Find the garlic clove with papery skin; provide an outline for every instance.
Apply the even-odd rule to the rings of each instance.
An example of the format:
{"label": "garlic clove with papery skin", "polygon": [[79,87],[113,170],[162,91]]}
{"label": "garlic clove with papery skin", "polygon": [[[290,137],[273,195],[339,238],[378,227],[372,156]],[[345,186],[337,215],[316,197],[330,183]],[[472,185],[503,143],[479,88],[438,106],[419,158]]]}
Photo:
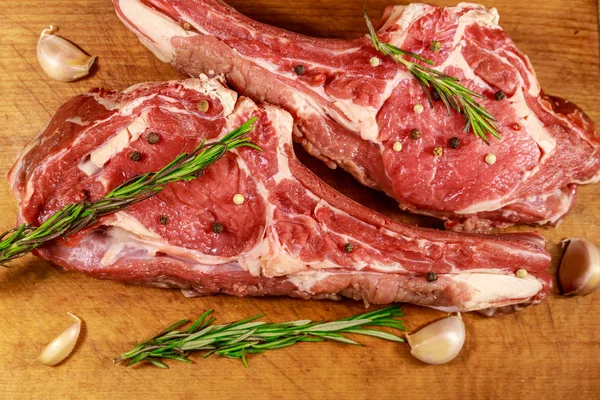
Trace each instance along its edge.
{"label": "garlic clove with papery skin", "polygon": [[67,82],[74,81],[87,75],[96,58],[95,56],[90,56],[84,52],[75,45],[67,40],[54,34],[57,29],[52,25],[48,28],[43,30],[37,44],[37,58],[40,65],[46,74],[53,79],[60,81]]}
{"label": "garlic clove with papery skin", "polygon": [[56,365],[68,357],[73,350],[77,342],[81,330],[82,320],[76,316],[70,313],[68,314],[77,321],[67,329],[66,329],[45,347],[38,358],[41,363],[48,366],[52,366]]}
{"label": "garlic clove with papery skin", "polygon": [[571,238],[563,241],[566,247],[558,271],[558,280],[562,295],[586,295],[591,293],[600,288],[600,249],[593,243],[585,239]]}
{"label": "garlic clove with papery skin", "polygon": [[412,335],[407,335],[407,340],[411,348],[411,354],[418,359],[429,364],[444,364],[454,359],[460,352],[464,344],[466,334],[464,323],[460,314],[454,316],[450,316],[434,322],[426,326]]}

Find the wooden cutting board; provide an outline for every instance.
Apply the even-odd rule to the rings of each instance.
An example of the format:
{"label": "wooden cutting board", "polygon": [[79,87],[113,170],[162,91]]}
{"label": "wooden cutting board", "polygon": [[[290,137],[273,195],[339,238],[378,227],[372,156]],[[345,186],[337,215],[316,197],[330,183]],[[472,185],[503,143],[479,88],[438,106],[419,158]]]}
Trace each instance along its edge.
{"label": "wooden cutting board", "polygon": [[[362,338],[365,348],[328,343],[303,344],[251,358],[248,370],[237,360],[194,357],[194,365],[170,363],[171,370],[160,370],[146,366],[131,368],[112,365],[111,358],[182,317],[192,318],[208,308],[215,308],[221,321],[231,321],[263,312],[271,322],[293,319],[334,319],[364,311],[362,303],[279,299],[240,299],[221,296],[186,300],[179,292],[126,285],[116,282],[94,280],[73,272],[65,272],[44,261],[26,257],[12,263],[11,270],[0,270],[0,397],[4,399],[131,398],[315,398],[473,398],[534,399],[600,398],[600,292],[581,298],[564,298],[553,292],[543,303],[513,315],[492,319],[466,314],[468,338],[459,358],[444,366],[428,366],[411,357],[407,346]],[[92,87],[123,88],[138,82],[178,78],[170,66],[161,64],[116,18],[109,0],[78,1],[62,0],[4,0],[1,11],[0,36],[0,173],[7,173],[17,154],[65,100]],[[574,100],[600,124],[598,8],[596,0],[534,0],[524,1],[490,0],[487,5],[499,8],[502,26],[532,61],[545,91]],[[364,4],[375,18],[390,0],[367,1],[309,0],[230,0],[242,12],[261,21],[304,33],[326,37],[351,37],[365,33],[360,7]],[[49,24],[59,25],[60,33],[99,58],[90,78],[69,84],[49,80],[38,66],[35,55],[37,36]],[[555,269],[562,237],[586,237],[600,243],[600,185],[581,188],[577,206],[558,228],[538,229],[548,238]],[[402,221],[432,223],[400,213],[392,200],[359,186],[343,172],[329,170],[305,155],[300,154],[313,170],[338,189],[366,205]],[[42,348],[71,322],[67,310],[85,319],[85,329],[70,360],[55,368],[44,367],[35,360]],[[0,184],[0,231],[13,226],[17,207],[4,180]],[[405,305],[407,327],[412,330],[445,315],[441,312]],[[451,6],[452,1],[432,1]]]}

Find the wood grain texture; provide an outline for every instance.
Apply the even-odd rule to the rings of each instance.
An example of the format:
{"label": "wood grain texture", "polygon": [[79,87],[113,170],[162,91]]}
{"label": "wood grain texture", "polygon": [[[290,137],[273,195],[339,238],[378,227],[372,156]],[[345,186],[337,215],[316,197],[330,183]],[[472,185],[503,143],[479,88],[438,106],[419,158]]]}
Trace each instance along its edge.
{"label": "wood grain texture", "polygon": [[[170,398],[181,399],[229,397],[292,399],[355,398],[488,398],[527,399],[600,398],[600,292],[583,298],[563,298],[554,292],[540,305],[506,317],[489,320],[474,314],[465,316],[468,332],[465,348],[456,360],[444,366],[427,366],[411,358],[407,347],[361,338],[368,347],[358,348],[335,344],[307,344],[251,358],[249,370],[235,360],[194,358],[195,365],[171,363],[171,370],[114,366],[109,359],[181,317],[194,317],[207,308],[214,308],[222,320],[229,321],[264,312],[272,322],[299,318],[332,319],[363,311],[361,303],[275,299],[242,299],[223,297],[185,299],[179,292],[126,285],[116,282],[92,280],[74,272],[64,272],[42,260],[26,257],[13,263],[13,269],[0,271],[0,398],[66,399],[71,398]],[[0,29],[0,173],[8,172],[19,150],[36,134],[62,102],[92,87],[124,88],[137,82],[178,78],[172,68],[157,61],[117,19],[108,0],[79,1],[3,0]],[[598,3],[594,0],[531,0],[527,1],[491,0],[486,5],[499,8],[502,25],[518,45],[529,56],[546,91],[575,101],[600,124],[599,80]],[[309,0],[230,0],[231,4],[255,19],[307,34],[328,37],[349,37],[365,33],[360,8],[364,3],[374,18],[390,0],[365,1]],[[71,84],[53,82],[43,75],[34,55],[38,34],[51,23],[60,26],[60,33],[99,58],[90,78]],[[577,206],[559,228],[543,229],[556,264],[562,237],[588,237],[600,245],[600,185],[581,188]],[[436,226],[435,222],[401,214],[390,199],[361,187],[343,172],[329,170],[302,153],[301,158],[326,181],[353,198],[394,218]],[[55,368],[42,367],[35,359],[44,345],[69,324],[68,310],[85,319],[85,328],[75,352],[67,362]],[[16,206],[5,181],[0,182],[0,228],[14,225]],[[413,330],[444,315],[440,312],[406,305],[408,329]],[[451,1],[432,1],[449,6]]]}

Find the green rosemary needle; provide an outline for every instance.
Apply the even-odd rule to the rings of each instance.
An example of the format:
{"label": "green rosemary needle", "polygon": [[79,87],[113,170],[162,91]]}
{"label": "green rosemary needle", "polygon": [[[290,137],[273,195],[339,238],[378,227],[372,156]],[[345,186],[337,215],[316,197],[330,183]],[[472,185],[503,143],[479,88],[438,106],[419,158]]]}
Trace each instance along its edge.
{"label": "green rosemary needle", "polygon": [[501,140],[499,130],[496,124],[497,120],[483,107],[473,99],[482,97],[482,96],[461,85],[458,78],[453,77],[423,65],[406,60],[405,55],[429,65],[433,65],[433,62],[419,55],[380,41],[365,9],[363,8],[364,17],[369,31],[369,36],[376,50],[380,52],[395,62],[403,65],[414,77],[422,88],[428,99],[430,106],[433,107],[433,101],[430,89],[436,92],[445,105],[449,114],[451,109],[464,114],[466,122],[464,129],[465,133],[472,130],[476,137],[481,138],[485,143],[490,144],[486,134],[490,134]]}
{"label": "green rosemary needle", "polygon": [[114,189],[103,198],[92,202],[84,201],[79,203],[67,205],[53,215],[38,227],[24,224],[0,235],[0,265],[6,266],[6,262],[25,255],[46,242],[61,237],[67,237],[92,224],[101,216],[114,213],[155,195],[164,189],[169,183],[194,180],[198,173],[221,158],[227,151],[239,147],[249,147],[261,150],[250,141],[247,135],[253,128],[256,118],[252,118],[216,142],[210,143],[203,142],[190,154],[185,153],[181,154],[159,171],[148,173],[135,177]]}
{"label": "green rosemary needle", "polygon": [[322,342],[328,340],[355,345],[361,344],[346,337],[345,334],[358,334],[376,337],[395,342],[405,342],[402,338],[394,334],[371,328],[376,327],[386,327],[404,331],[403,322],[396,318],[405,316],[397,306],[390,306],[382,309],[331,322],[314,322],[310,320],[302,320],[280,323],[269,323],[258,321],[263,315],[259,315],[229,324],[212,325],[216,318],[210,316],[213,310],[206,311],[186,330],[177,330],[189,321],[185,319],[175,323],[152,338],[137,345],[131,350],[114,359],[114,363],[128,361],[128,365],[133,365],[145,360],[160,368],[169,368],[162,360],[171,359],[190,363],[188,356],[191,352],[204,351],[204,359],[213,354],[230,358],[239,359],[248,367],[246,356],[291,346],[300,342]]}

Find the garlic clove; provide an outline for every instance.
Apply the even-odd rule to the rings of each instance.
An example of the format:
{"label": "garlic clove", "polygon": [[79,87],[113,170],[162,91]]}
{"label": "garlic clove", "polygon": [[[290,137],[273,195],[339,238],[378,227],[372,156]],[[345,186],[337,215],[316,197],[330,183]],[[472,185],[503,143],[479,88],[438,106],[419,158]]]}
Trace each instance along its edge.
{"label": "garlic clove", "polygon": [[464,344],[466,334],[465,330],[465,326],[459,313],[457,316],[452,316],[439,320],[428,325],[412,335],[407,335],[407,339],[411,349],[411,354],[418,359],[429,364],[444,364],[454,359],[460,352]]}
{"label": "garlic clove", "polygon": [[56,365],[68,357],[73,350],[77,342],[81,330],[82,320],[76,316],[70,313],[67,313],[77,321],[68,328],[67,328],[43,349],[38,359],[41,363],[48,366],[52,366]]}
{"label": "garlic clove", "polygon": [[87,75],[96,58],[95,56],[90,56],[84,52],[75,45],[67,40],[54,34],[56,28],[52,25],[48,28],[43,30],[37,44],[37,58],[40,65],[46,74],[53,79],[65,82],[71,82]]}
{"label": "garlic clove", "polygon": [[585,239],[572,238],[564,241],[566,248],[558,270],[558,280],[562,295],[586,295],[591,293],[600,288],[600,249],[591,242]]}

